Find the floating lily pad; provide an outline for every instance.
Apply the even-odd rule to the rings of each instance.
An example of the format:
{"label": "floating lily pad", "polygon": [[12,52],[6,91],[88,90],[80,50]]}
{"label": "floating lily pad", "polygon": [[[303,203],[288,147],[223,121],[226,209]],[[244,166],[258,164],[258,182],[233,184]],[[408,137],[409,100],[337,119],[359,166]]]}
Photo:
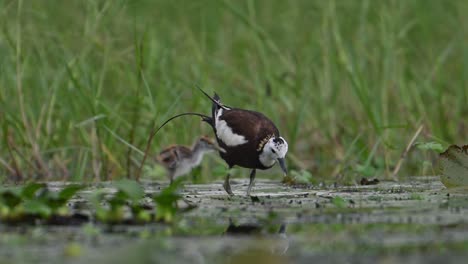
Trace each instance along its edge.
{"label": "floating lily pad", "polygon": [[440,154],[440,160],[442,173],[441,176],[441,180],[444,185],[449,188],[456,187],[468,187],[468,145],[461,147],[456,145],[452,145],[444,152]]}

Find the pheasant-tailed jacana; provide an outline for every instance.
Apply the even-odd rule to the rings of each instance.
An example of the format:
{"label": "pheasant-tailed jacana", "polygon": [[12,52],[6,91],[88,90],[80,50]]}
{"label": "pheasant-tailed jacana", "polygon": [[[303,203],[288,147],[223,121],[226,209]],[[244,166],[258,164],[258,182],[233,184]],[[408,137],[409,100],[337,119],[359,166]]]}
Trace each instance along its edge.
{"label": "pheasant-tailed jacana", "polygon": [[[288,149],[288,145],[285,139],[281,137],[279,131],[273,122],[263,114],[255,111],[229,107],[222,104],[220,98],[216,93],[211,97],[199,88],[212,102],[212,117],[203,117],[203,121],[211,125],[215,133],[218,144],[225,152],[220,151],[220,155],[230,167],[238,166],[251,169],[249,185],[247,191],[247,195],[249,195],[253,186],[257,169],[265,170],[271,168],[277,161],[286,176],[287,171],[284,159]],[[230,184],[230,175],[229,172],[226,176],[223,186],[228,194],[233,195]]]}

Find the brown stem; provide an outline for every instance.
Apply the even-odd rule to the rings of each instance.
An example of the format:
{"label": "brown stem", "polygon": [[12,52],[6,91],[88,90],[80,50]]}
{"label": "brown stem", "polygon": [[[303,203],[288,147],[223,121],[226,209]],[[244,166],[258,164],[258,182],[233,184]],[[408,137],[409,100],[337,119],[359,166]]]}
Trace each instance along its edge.
{"label": "brown stem", "polygon": [[411,149],[415,141],[421,132],[423,128],[423,125],[421,125],[417,130],[415,134],[414,134],[412,138],[409,142],[403,153],[402,153],[400,158],[392,174],[392,178],[395,180],[398,180],[397,176],[396,176],[400,169],[402,164],[408,153]]}

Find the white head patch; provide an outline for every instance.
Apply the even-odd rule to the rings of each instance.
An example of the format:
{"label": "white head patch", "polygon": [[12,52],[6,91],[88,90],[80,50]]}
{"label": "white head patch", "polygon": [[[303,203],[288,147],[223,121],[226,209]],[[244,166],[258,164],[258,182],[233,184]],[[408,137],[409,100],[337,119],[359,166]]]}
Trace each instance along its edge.
{"label": "white head patch", "polygon": [[280,137],[274,137],[269,139],[267,143],[265,144],[261,153],[259,157],[260,161],[264,166],[268,167],[273,166],[277,159],[280,158],[284,158],[288,150],[288,145],[284,138]]}

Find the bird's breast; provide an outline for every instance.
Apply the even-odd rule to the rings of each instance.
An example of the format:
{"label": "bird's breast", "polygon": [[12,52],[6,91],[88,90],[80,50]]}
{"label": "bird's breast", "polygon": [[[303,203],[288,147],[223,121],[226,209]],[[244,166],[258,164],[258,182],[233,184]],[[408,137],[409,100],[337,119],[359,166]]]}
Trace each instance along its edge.
{"label": "bird's breast", "polygon": [[258,152],[248,144],[244,144],[236,147],[225,147],[226,152],[219,152],[222,159],[224,159],[229,166],[238,166],[248,168],[267,169],[259,160]]}

